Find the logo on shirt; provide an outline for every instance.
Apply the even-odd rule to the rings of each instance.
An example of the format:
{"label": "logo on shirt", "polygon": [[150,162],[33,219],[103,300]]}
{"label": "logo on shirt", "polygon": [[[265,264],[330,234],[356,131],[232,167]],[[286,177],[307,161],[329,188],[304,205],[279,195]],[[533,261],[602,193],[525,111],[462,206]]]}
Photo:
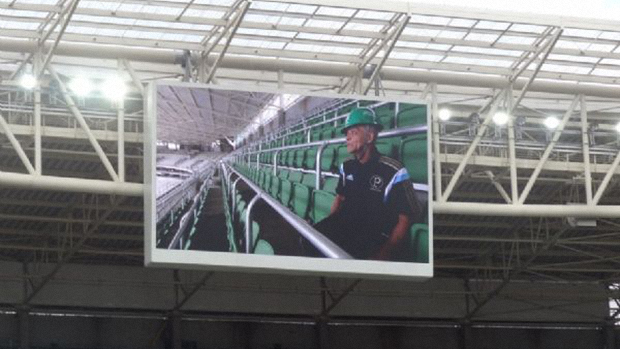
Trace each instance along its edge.
{"label": "logo on shirt", "polygon": [[346,180],[351,180],[352,181],[353,180],[353,176],[354,175],[350,174],[346,176]]}
{"label": "logo on shirt", "polygon": [[383,178],[377,175],[375,175],[370,178],[370,189],[374,191],[378,191],[380,192],[382,191],[384,186],[384,182]]}

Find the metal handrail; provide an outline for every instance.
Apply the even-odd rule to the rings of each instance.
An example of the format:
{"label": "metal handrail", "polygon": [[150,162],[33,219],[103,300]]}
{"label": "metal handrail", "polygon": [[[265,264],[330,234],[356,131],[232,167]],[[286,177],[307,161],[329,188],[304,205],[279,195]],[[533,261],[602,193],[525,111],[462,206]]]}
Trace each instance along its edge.
{"label": "metal handrail", "polygon": [[181,217],[179,227],[176,232],[167,248],[172,250],[178,243],[190,220],[195,217],[196,213],[195,211],[198,204],[200,200],[200,197],[206,189],[208,192],[208,186],[209,180],[212,176],[214,172],[212,172],[209,178],[205,179],[199,190],[195,196],[194,196],[192,205],[186,213]]}
{"label": "metal handrail", "polygon": [[[257,200],[261,199],[269,205],[299,233],[321,252],[328,257],[339,259],[353,259],[353,257],[330,240],[304,220],[296,215],[243,175],[238,171],[228,164],[222,161],[220,166],[224,167],[228,166],[229,170],[243,180],[256,194],[253,200]],[[248,233],[252,233],[246,230],[246,239]],[[246,220],[246,229],[249,220]],[[248,207],[247,210],[250,211],[252,207]],[[246,213],[249,218],[251,213]],[[249,244],[249,239],[246,243]]]}

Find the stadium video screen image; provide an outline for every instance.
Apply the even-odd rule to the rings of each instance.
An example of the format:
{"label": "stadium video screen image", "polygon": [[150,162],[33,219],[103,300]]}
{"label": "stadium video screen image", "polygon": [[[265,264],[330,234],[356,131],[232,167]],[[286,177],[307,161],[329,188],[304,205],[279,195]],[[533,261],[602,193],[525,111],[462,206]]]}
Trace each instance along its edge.
{"label": "stadium video screen image", "polygon": [[433,275],[431,188],[429,181],[428,107],[424,102],[401,99],[372,98],[349,95],[292,94],[273,90],[235,90],[189,83],[153,83],[149,88],[146,151],[146,264],[156,266],[325,275],[428,278]]}

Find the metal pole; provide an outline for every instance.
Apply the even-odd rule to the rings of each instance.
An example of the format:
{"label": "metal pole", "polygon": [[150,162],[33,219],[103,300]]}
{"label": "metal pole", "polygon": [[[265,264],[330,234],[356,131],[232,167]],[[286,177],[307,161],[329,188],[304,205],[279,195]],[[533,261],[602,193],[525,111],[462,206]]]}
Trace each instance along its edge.
{"label": "metal pole", "polygon": [[[519,193],[518,192],[516,156],[515,139],[514,123],[514,119],[511,114],[508,119],[508,143],[509,157],[510,173],[511,195],[511,200],[506,201],[515,204],[518,202]],[[511,84],[506,91],[507,96],[506,97],[507,110],[513,110],[513,90]]]}
{"label": "metal pole", "polygon": [[[41,123],[41,87],[38,78],[36,84],[34,88],[34,167],[37,175],[42,175],[42,152]],[[40,61],[40,51],[36,51],[38,52],[34,56],[33,62],[34,62],[35,71],[39,71],[41,62]]]}
{"label": "metal pole", "polygon": [[315,189],[320,191],[321,187],[321,160],[323,151],[327,144],[328,143],[324,142],[318,147],[316,156],[315,173],[316,176],[315,181]]}
{"label": "metal pole", "polygon": [[513,202],[508,194],[499,182],[496,181],[495,178],[494,174],[490,171],[485,171],[485,172],[493,184],[500,194],[504,199],[509,204]]}
{"label": "metal pole", "polygon": [[246,210],[245,233],[246,242],[245,249],[247,254],[252,253],[251,249],[254,245],[253,240],[252,230],[251,211],[254,206],[259,199],[261,199],[262,194],[257,193],[253,198],[248,205]]}
{"label": "metal pole", "polygon": [[586,201],[588,205],[593,204],[592,187],[592,182],[590,160],[590,151],[588,130],[587,109],[586,101],[585,97],[582,93],[579,97],[580,97],[581,126],[582,136],[583,160],[584,162],[584,181],[586,196]]}
{"label": "metal pole", "polygon": [[32,168],[33,173],[31,175],[25,174],[6,172],[0,172],[0,186],[38,190],[49,190],[90,193],[112,195],[132,196],[139,197],[143,196],[144,187],[141,183],[115,182],[102,180],[49,176],[34,176],[34,168]]}
{"label": "metal pole", "polygon": [[565,126],[573,112],[576,106],[580,96],[576,96],[573,100],[569,109],[565,114],[562,120],[554,132],[553,136],[547,147],[544,152],[537,166],[534,170],[532,174],[518,200],[518,204],[523,204],[528,195],[532,188],[545,163],[549,157],[555,145],[559,139],[562,132]]}
{"label": "metal pole", "polygon": [[616,205],[569,205],[514,205],[487,203],[461,202],[435,202],[433,205],[433,213],[438,214],[450,214],[480,216],[532,217],[564,217],[569,216],[587,218],[620,218],[620,206]]}
{"label": "metal pole", "polygon": [[138,89],[143,97],[145,96],[145,89],[141,82],[141,81],[133,68],[128,60],[124,59],[123,59],[121,60],[120,60],[131,77],[134,84]]}
{"label": "metal pole", "polygon": [[432,125],[433,129],[432,132],[434,173],[435,191],[435,200],[441,202],[445,201],[442,196],[442,189],[440,149],[440,128],[438,116],[437,86],[436,83],[431,83],[431,111]]}
{"label": "metal pole", "polygon": [[[124,128],[124,118],[125,114],[124,101],[124,97],[117,102],[117,128],[118,136],[117,149],[118,175],[120,183],[125,181],[125,159],[124,136],[125,135]],[[120,60],[118,63],[118,70],[119,76],[122,72],[122,64]]]}
{"label": "metal pole", "polygon": [[[20,144],[9,127],[1,113],[0,115],[0,128],[2,128],[6,136],[17,153],[20,159],[25,166],[28,171],[31,175],[36,175],[36,170],[35,170]],[[0,177],[0,184],[4,178]]]}
{"label": "metal pole", "polygon": [[620,163],[620,151],[616,156],[611,166],[605,176],[603,180],[597,190],[592,202],[595,205],[597,205],[603,193],[607,187],[612,177],[615,173],[617,168]]}
{"label": "metal pole", "polygon": [[273,162],[273,175],[276,176],[277,176],[278,154],[279,156],[280,150],[276,150],[274,153]]}

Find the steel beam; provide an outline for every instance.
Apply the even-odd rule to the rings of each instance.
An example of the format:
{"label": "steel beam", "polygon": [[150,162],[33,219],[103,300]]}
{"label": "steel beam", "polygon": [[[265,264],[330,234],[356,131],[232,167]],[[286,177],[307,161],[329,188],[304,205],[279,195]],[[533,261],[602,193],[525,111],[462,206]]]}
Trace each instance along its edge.
{"label": "steel beam", "polygon": [[47,176],[49,175],[40,176],[34,175],[34,168],[32,168],[33,174],[23,174],[7,172],[0,172],[0,186],[12,188],[20,188],[34,190],[64,191],[113,195],[142,196],[144,188],[143,184],[135,183],[126,183],[99,180],[65,177]]}
{"label": "steel beam", "polygon": [[399,25],[393,32],[386,41],[386,45],[389,39],[390,42],[386,51],[380,61],[374,69],[373,73],[372,73],[367,86],[363,91],[362,94],[365,95],[367,94],[373,83],[378,76],[380,71],[383,67],[386,61],[396,44],[401,34],[410,20],[410,16],[405,14],[404,18]]}
{"label": "steel beam", "polygon": [[[34,75],[38,80],[48,65],[68,25],[72,16],[74,13],[78,5],[80,0],[74,0],[68,7],[68,12],[59,18],[59,21],[64,18],[64,21],[55,39],[55,40],[43,61]],[[50,34],[53,30],[51,29],[48,33]]]}
{"label": "steel beam", "polygon": [[[4,117],[0,113],[0,127],[4,132],[9,141],[27,170],[30,175],[36,175],[36,171],[24,151],[19,142],[14,135]],[[0,175],[0,184],[3,179]]]}
{"label": "steel beam", "polygon": [[442,196],[443,191],[442,186],[441,154],[440,147],[440,133],[439,116],[437,96],[437,83],[433,83],[429,85],[431,88],[431,102],[432,134],[433,154],[435,193],[435,200],[439,202],[443,202],[445,201]]}
{"label": "steel beam", "polygon": [[486,216],[527,217],[565,217],[570,216],[580,218],[620,218],[620,206],[614,205],[543,205],[513,205],[469,202],[433,202],[433,212],[436,214],[450,214],[463,215]]}
{"label": "steel beam", "polygon": [[[223,33],[229,32],[228,37],[225,44],[223,49],[219,53],[215,61],[211,66],[210,70],[204,81],[205,83],[209,83],[214,77],[216,71],[221,61],[224,57],[229,46],[234,36],[250,6],[250,1],[245,1],[245,2],[240,9],[238,14],[235,18],[232,23],[232,27],[227,30],[224,30]],[[208,52],[204,55],[208,57]]]}
{"label": "steel beam", "polygon": [[582,94],[578,97],[580,98],[581,125],[583,157],[584,167],[584,182],[586,197],[586,201],[588,205],[593,205],[592,181],[590,161],[590,143],[588,131],[588,126],[586,97]]}

